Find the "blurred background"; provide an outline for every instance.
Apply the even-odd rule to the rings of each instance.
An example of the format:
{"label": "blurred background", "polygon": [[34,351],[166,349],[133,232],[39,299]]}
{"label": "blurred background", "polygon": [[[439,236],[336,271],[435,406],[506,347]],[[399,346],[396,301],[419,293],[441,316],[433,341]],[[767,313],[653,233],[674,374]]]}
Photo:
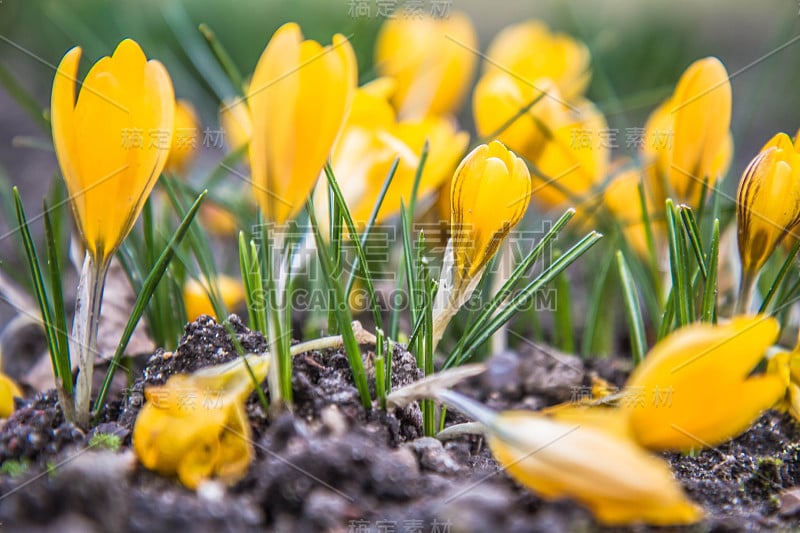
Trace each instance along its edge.
{"label": "blurred background", "polygon": [[[589,1],[519,0],[454,0],[447,2],[427,0],[415,4],[467,12],[477,26],[482,50],[503,26],[530,18],[542,19],[555,29],[584,40],[591,50],[593,75],[588,95],[607,116],[610,128],[641,127],[654,106],[671,93],[681,72],[695,59],[710,55],[719,56],[731,75],[734,101],[732,125],[736,154],[725,188],[733,192],[742,170],[762,144],[779,130],[794,134],[800,126],[800,7],[798,0],[667,0],[593,0]],[[352,0],[138,0],[132,3],[106,0],[0,0],[0,63],[43,109],[47,107],[55,66],[70,47],[80,45],[84,51],[81,76],[98,57],[109,54],[121,38],[132,37],[140,43],[148,56],[163,61],[172,76],[177,96],[194,102],[204,127],[219,129],[217,114],[220,99],[235,93],[216,63],[210,60],[196,26],[203,21],[211,27],[243,73],[249,74],[274,30],[287,21],[299,21],[306,36],[327,43],[336,31],[350,37],[358,56],[361,83],[373,79],[372,50],[380,24],[379,5],[400,8],[402,1]],[[19,185],[30,217],[35,217],[56,171],[56,159],[43,132],[0,83],[0,186]],[[5,222],[14,215],[8,212],[0,224],[0,261],[21,265],[19,238]],[[195,169],[209,168],[225,154],[208,146]],[[0,302],[0,325],[10,316],[11,308]],[[462,112],[462,124],[471,127],[469,105]],[[624,133],[620,134],[620,153],[625,153]]]}

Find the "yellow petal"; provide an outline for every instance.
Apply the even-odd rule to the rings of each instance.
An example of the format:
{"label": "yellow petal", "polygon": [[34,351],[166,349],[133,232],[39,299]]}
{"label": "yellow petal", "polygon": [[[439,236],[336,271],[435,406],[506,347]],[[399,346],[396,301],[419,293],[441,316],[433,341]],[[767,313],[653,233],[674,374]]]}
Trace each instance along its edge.
{"label": "yellow petal", "polygon": [[0,418],[8,418],[14,410],[14,397],[23,397],[22,393],[14,381],[3,373],[0,373]]}
{"label": "yellow petal", "polygon": [[725,325],[698,325],[688,326],[670,335],[655,346],[629,378],[626,390],[631,400],[623,407],[629,414],[634,437],[643,445],[652,449],[675,449],[682,450],[717,445],[745,430],[763,411],[774,405],[785,390],[785,385],[777,375],[749,377],[751,371],[763,357],[766,350],[778,336],[778,324],[774,319],[762,317],[733,318]]}
{"label": "yellow petal", "polygon": [[595,427],[592,423],[581,422],[578,417],[564,422],[552,420],[526,411],[512,411],[499,414],[489,435],[488,442],[494,456],[516,480],[547,498],[573,498],[589,508],[601,522],[611,525],[619,525],[643,522],[655,525],[675,525],[692,523],[702,518],[702,511],[686,498],[665,462],[644,452],[633,441]]}

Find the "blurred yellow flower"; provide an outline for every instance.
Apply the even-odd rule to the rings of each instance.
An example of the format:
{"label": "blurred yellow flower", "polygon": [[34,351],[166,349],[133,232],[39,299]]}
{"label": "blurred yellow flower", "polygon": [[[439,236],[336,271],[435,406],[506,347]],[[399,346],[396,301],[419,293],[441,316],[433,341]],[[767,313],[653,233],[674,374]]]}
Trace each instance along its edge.
{"label": "blurred yellow flower", "polygon": [[[183,299],[187,318],[191,321],[204,314],[217,318],[204,281],[189,278],[183,286]],[[216,277],[216,282],[222,302],[227,310],[232,310],[241,305],[245,300],[245,291],[241,281],[225,274],[221,274]]]}
{"label": "blurred yellow flower", "polygon": [[[506,73],[494,73],[483,76],[479,81],[474,91],[472,103],[475,123],[478,134],[484,138],[496,138],[523,157],[532,162],[536,160],[541,152],[551,129],[555,129],[568,122],[567,110],[559,92],[552,81],[546,78],[538,79],[531,83],[526,82]],[[521,110],[528,108],[521,116]]]}
{"label": "blurred yellow flower", "polygon": [[475,29],[468,16],[460,12],[453,12],[446,18],[400,16],[387,20],[381,29],[377,39],[375,51],[375,66],[379,75],[393,78],[398,83],[393,98],[394,105],[402,119],[419,118],[432,115],[443,115],[456,113],[460,108],[472,80],[477,62],[478,39]]}
{"label": "blurred yellow flower", "polygon": [[0,418],[8,418],[14,410],[14,397],[23,397],[22,393],[15,382],[4,373],[0,372]]}
{"label": "blurred yellow flower", "polygon": [[51,117],[54,146],[66,184],[71,207],[85,247],[98,264],[105,264],[131,230],[147,198],[166,163],[173,135],[175,101],[170,77],[160,61],[147,60],[138,44],[127,38],[119,44],[112,56],[100,59],[86,75],[76,103],[75,86],[81,50],[78,46],[68,51],[59,65],[52,89]]}
{"label": "blurred yellow flower", "polygon": [[642,152],[649,165],[659,199],[670,197],[678,204],[683,203],[696,208],[700,202],[704,181],[711,189],[726,173],[732,157],[733,145],[730,130],[731,108],[731,86],[725,66],[716,57],[708,57],[694,62],[683,74],[672,96],[652,113],[645,127]]}
{"label": "blurred yellow flower", "polygon": [[787,234],[794,230],[800,222],[800,137],[793,143],[787,134],[779,133],[772,138],[752,161],[744,172],[739,185],[737,196],[737,222],[739,253],[742,263],[743,276],[755,276]]}
{"label": "blurred yellow flower", "polygon": [[546,208],[557,208],[566,205],[574,207],[588,199],[594,188],[600,184],[607,174],[613,140],[607,137],[609,130],[604,116],[592,103],[584,100],[579,102],[569,111],[569,122],[552,129],[537,158],[532,161],[538,171],[533,174],[533,195],[536,201]]}
{"label": "blurred yellow flower", "polygon": [[800,353],[796,349],[792,352],[781,352],[776,354],[768,360],[767,373],[779,377],[786,387],[786,392],[773,407],[778,410],[790,413],[796,420],[800,421]]}
{"label": "blurred yellow flower", "polygon": [[352,102],[357,80],[357,65],[352,47],[345,37],[338,34],[334,36],[332,45],[323,47],[317,42],[303,39],[299,25],[289,22],[277,30],[258,61],[247,95],[247,103],[252,117],[252,135],[249,152],[254,195],[267,220],[281,224],[294,217],[304,206],[327,159]]}
{"label": "blurred yellow flower", "polygon": [[618,429],[619,425],[611,412],[578,408],[567,408],[557,411],[551,416],[529,411],[508,411],[496,413],[469,399],[451,391],[439,391],[435,394],[446,403],[453,406],[474,418],[486,427],[485,433],[491,452],[501,466],[521,484],[547,499],[572,498],[589,508],[598,520],[607,525],[622,525],[643,522],[653,525],[677,525],[693,523],[702,518],[702,510],[686,497],[665,461],[649,454]]}
{"label": "blurred yellow flower", "polygon": [[486,54],[487,58],[483,64],[484,74],[488,75],[504,72],[523,79],[530,83],[542,78],[547,78],[553,81],[561,94],[567,101],[572,101],[583,94],[591,78],[590,53],[585,44],[565,34],[552,32],[544,22],[537,20],[530,20],[505,27],[493,40]]}
{"label": "blurred yellow flower", "polygon": [[[134,452],[145,467],[166,476],[176,476],[187,487],[193,489],[211,477],[231,485],[244,475],[252,459],[252,447],[250,443],[250,428],[243,405],[253,388],[253,381],[242,358],[219,366],[206,368],[191,374],[181,374],[171,377],[164,386],[146,387],[145,392],[146,402],[137,416],[132,436]],[[269,356],[248,356],[247,361],[259,384],[266,376],[269,366]]]}
{"label": "blurred yellow flower", "polygon": [[496,252],[501,242],[521,219],[527,209],[531,194],[531,178],[525,162],[497,140],[487,145],[480,145],[464,158],[453,176],[451,187],[451,226],[456,282],[468,281],[477,276]]}
{"label": "blurred yellow flower", "polygon": [[786,391],[785,381],[775,374],[750,375],[777,337],[779,330],[778,322],[774,318],[758,317],[735,317],[725,325],[691,325],[677,331],[657,344],[630,376],[625,391],[628,396],[622,408],[629,418],[632,433],[641,445],[654,450],[688,450],[714,446],[734,437],[748,428],[761,413],[775,404]]}
{"label": "blurred yellow flower", "polygon": [[178,99],[175,106],[174,129],[170,153],[166,165],[167,172],[181,176],[186,173],[194,159],[200,146],[200,123],[196,111],[189,101]]}
{"label": "blurred yellow flower", "polygon": [[[399,158],[398,167],[378,213],[378,222],[397,214],[403,201],[408,206],[424,145],[428,142],[428,153],[419,185],[418,198],[426,198],[437,190],[452,174],[467,146],[469,134],[457,131],[453,120],[437,117],[398,121],[388,100],[391,90],[391,80],[381,78],[357,90],[350,116],[331,156],[332,166],[354,220],[357,224],[366,222],[375,206],[386,178],[395,160]],[[326,207],[327,189],[323,179],[317,187],[317,209]]]}
{"label": "blurred yellow flower", "polygon": [[249,109],[244,98],[236,98],[224,101],[220,107],[219,116],[220,124],[224,133],[224,137],[230,149],[234,151],[243,147],[249,143],[252,136],[252,123]]}
{"label": "blurred yellow flower", "polygon": [[630,168],[619,173],[613,178],[603,193],[603,203],[610,214],[619,222],[626,240],[633,251],[643,258],[648,257],[649,253],[644,216],[639,189],[640,182],[644,187],[645,200],[656,251],[661,249],[666,241],[666,227],[663,217],[653,221],[653,214],[657,212],[658,207],[654,203],[648,181],[644,178],[640,168]]}
{"label": "blurred yellow flower", "polygon": [[223,237],[237,235],[239,227],[235,216],[223,207],[212,202],[202,204],[198,215],[203,223],[203,227],[210,235]]}

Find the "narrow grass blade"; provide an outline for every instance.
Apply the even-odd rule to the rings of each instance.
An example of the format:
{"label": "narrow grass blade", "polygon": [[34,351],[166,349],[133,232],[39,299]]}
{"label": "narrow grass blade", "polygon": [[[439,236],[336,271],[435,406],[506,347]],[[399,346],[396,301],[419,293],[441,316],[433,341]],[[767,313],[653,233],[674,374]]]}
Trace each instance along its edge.
{"label": "narrow grass blade", "polygon": [[522,307],[528,303],[529,299],[533,297],[537,291],[550,282],[559,274],[601,239],[602,235],[597,232],[591,232],[582,239],[560,257],[546,270],[511,299],[508,304],[504,307],[481,328],[473,328],[462,355],[462,362],[466,360],[475,350],[487,340]]}
{"label": "narrow grass blade", "polygon": [[[369,218],[361,235],[361,247],[364,248],[370,235],[376,221],[389,187],[391,184],[398,168],[400,159],[396,158],[390,169],[379,193],[378,198],[370,214]],[[345,293],[349,298],[355,279],[355,275],[360,261],[356,258],[356,263],[348,279],[345,289]]]}
{"label": "narrow grass blade", "polygon": [[[714,224],[710,250],[708,256],[708,273],[705,282],[702,307],[702,322],[715,323],[716,315],[716,305],[718,290],[718,276],[719,248],[720,234],[719,219],[715,219]],[[796,254],[800,244],[800,240],[795,248],[794,253]]]}
{"label": "narrow grass blade", "polygon": [[138,294],[132,311],[110,363],[102,386],[95,403],[95,418],[99,415],[117,368],[120,364],[125,349],[151,297],[168,268],[177,248],[187,233],[207,193],[205,190],[194,202],[186,214],[172,237],[156,261],[153,267],[147,276]]}
{"label": "narrow grass blade", "polygon": [[691,208],[687,206],[680,206],[679,210],[682,223],[693,249],[700,270],[704,279],[708,277],[708,269],[702,247],[702,242],[698,225],[693,212]]}
{"label": "narrow grass blade", "polygon": [[511,294],[514,288],[521,279],[526,276],[531,267],[536,263],[548,247],[572,218],[575,214],[575,209],[569,209],[558,219],[545,236],[541,238],[534,248],[531,251],[514,269],[508,279],[501,287],[499,291],[494,295],[475,321],[472,327],[471,331],[483,327],[483,325]]}
{"label": "narrow grass blade", "polygon": [[688,258],[686,257],[684,233],[678,225],[675,214],[674,204],[669,198],[666,202],[666,217],[670,256],[670,262],[672,278],[672,292],[675,300],[679,327],[691,323],[691,300],[689,296],[689,287]]}
{"label": "narrow grass blade", "polygon": [[328,248],[322,235],[314,211],[313,205],[309,199],[307,203],[307,211],[309,215],[315,238],[320,266],[329,289],[333,294],[333,306],[336,312],[339,327],[345,346],[345,351],[353,373],[353,377],[363,406],[368,411],[371,407],[371,400],[367,380],[360,349],[352,329],[352,322],[348,303],[345,299],[341,280],[332,277],[333,265],[330,257]]}
{"label": "narrow grass blade", "polygon": [[222,69],[228,77],[233,85],[241,94],[245,94],[245,84],[242,76],[228,52],[217,38],[215,34],[207,24],[201,23],[198,28],[206,43]]}
{"label": "narrow grass blade", "polygon": [[660,340],[664,338],[673,330],[675,314],[675,293],[674,288],[670,290],[667,298],[662,315],[657,339]]}
{"label": "narrow grass blade", "polygon": [[610,314],[606,312],[607,310],[607,302],[605,295],[610,288],[608,284],[609,275],[614,259],[614,254],[608,253],[602,261],[594,281],[590,295],[589,306],[586,316],[585,328],[581,346],[581,355],[586,356],[598,353],[596,337],[601,323],[607,320]]}
{"label": "narrow grass blade", "polygon": [[561,350],[567,353],[574,353],[575,348],[571,315],[571,307],[569,282],[563,271],[554,279],[556,294],[556,305],[554,321],[557,344]]}
{"label": "narrow grass blade", "polygon": [[[41,314],[43,326],[54,373],[58,381],[71,381],[71,371],[65,374],[62,369],[64,364],[59,360],[61,352],[58,342],[58,335],[55,329],[51,303],[44,283],[44,279],[34,243],[17,187],[13,187],[13,192],[18,223],[33,284],[34,290]],[[62,386],[66,389],[66,383]]]}
{"label": "narrow grass blade", "polygon": [[218,64],[214,56],[209,51],[202,38],[197,34],[195,27],[183,5],[177,2],[168,2],[163,9],[164,19],[198,74],[199,79],[208,86],[217,97],[221,101],[233,92],[231,82]]}
{"label": "narrow grass blade", "polygon": [[765,313],[770,307],[770,305],[778,289],[782,284],[791,267],[795,264],[795,260],[800,249],[800,240],[797,240],[790,251],[780,269],[769,289],[759,310],[759,313]]}
{"label": "narrow grass blade", "polygon": [[[324,168],[326,176],[328,180],[328,184],[345,222],[356,254],[357,264],[354,268],[360,269],[367,289],[374,321],[377,328],[383,329],[383,325],[379,307],[375,291],[373,279],[362,243],[348,207],[334,174],[331,166],[328,162]],[[345,300],[350,295],[346,290],[345,295]]]}
{"label": "narrow grass blade", "polygon": [[[424,287],[424,309],[422,312],[425,317],[425,331],[423,351],[423,364],[422,366],[425,376],[431,376],[434,372],[433,317],[433,294],[436,289],[436,284],[429,277],[427,268],[423,268],[422,272]],[[435,405],[433,401],[429,399],[422,402],[423,422],[423,428],[426,436],[434,436],[436,431],[435,422]]]}
{"label": "narrow grass blade", "polygon": [[[62,276],[60,266],[58,249],[50,218],[47,202],[43,200],[43,214],[45,238],[50,278],[50,292],[52,299],[53,318],[54,322],[52,326],[56,337],[58,349],[59,376],[71,376],[71,364],[66,320],[63,297]],[[63,381],[64,390],[71,395],[73,390],[71,378]]]}
{"label": "narrow grass blade", "polygon": [[29,91],[24,88],[15,78],[13,74],[0,61],[0,85],[4,87],[8,93],[39,127],[44,133],[50,136],[51,134],[50,122],[45,116],[43,108],[36,100]]}
{"label": "narrow grass blade", "polygon": [[644,327],[639,301],[634,281],[623,255],[621,251],[617,251],[616,256],[617,267],[623,292],[623,299],[625,306],[630,332],[632,356],[635,364],[639,364],[642,360],[646,351],[646,343]]}

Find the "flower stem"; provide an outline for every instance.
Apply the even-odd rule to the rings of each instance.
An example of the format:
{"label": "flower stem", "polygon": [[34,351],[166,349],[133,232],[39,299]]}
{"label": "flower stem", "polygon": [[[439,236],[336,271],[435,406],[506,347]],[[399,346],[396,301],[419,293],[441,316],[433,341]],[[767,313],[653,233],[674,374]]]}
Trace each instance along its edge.
{"label": "flower stem", "polygon": [[740,283],[734,314],[747,314],[749,308],[751,303],[753,290],[758,276],[754,273],[750,273],[743,270]]}
{"label": "flower stem", "polygon": [[84,261],[79,284],[71,340],[71,353],[78,353],[78,374],[75,395],[75,423],[87,429],[89,422],[92,381],[94,362],[97,350],[97,335],[105,280],[109,265],[109,261],[99,262],[87,251]]}

